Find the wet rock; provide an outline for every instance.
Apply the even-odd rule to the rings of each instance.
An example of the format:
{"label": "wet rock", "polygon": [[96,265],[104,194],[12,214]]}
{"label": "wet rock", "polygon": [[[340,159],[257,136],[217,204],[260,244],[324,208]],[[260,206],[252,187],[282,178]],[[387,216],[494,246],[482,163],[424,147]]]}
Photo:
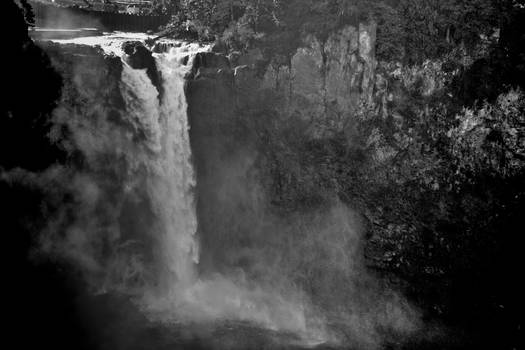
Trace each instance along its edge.
{"label": "wet rock", "polygon": [[[210,89],[214,90],[216,85],[223,86],[233,93],[233,72],[230,67],[230,62],[226,56],[210,52],[201,52],[195,56],[191,73],[190,81],[200,81],[199,86],[209,84],[214,85]],[[206,79],[209,82],[201,82]]]}
{"label": "wet rock", "polygon": [[164,42],[160,41],[162,42],[157,42],[152,45],[151,51],[155,53],[164,53],[168,52],[171,48],[176,47],[180,47],[182,43],[178,42]]}
{"label": "wet rock", "polygon": [[137,69],[146,69],[150,68],[152,64],[155,65],[154,59],[150,50],[144,46],[143,42],[134,41],[125,42],[122,46],[123,51],[126,55],[125,60],[132,68]]}
{"label": "wet rock", "polygon": [[162,97],[163,92],[160,73],[157,68],[156,63],[151,51],[141,42],[135,41],[131,41],[123,44],[122,48],[125,54],[123,58],[128,65],[134,69],[146,69],[147,74],[153,84],[159,92],[159,97]]}
{"label": "wet rock", "polygon": [[194,68],[195,72],[198,68],[223,69],[230,69],[230,63],[227,57],[223,55],[211,52],[202,52],[197,54],[194,60]]}
{"label": "wet rock", "polygon": [[241,109],[249,108],[255,104],[259,96],[260,87],[261,83],[261,79],[257,77],[257,74],[255,69],[246,65],[242,65],[244,66],[239,66],[234,69],[234,81],[235,91],[237,103],[237,107]]}

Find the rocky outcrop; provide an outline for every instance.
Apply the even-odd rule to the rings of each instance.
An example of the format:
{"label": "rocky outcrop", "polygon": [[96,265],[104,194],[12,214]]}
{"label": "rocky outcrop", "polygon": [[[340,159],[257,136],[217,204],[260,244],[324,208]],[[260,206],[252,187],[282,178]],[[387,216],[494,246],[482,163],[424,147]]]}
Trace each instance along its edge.
{"label": "rocky outcrop", "polygon": [[[292,57],[288,66],[276,64],[271,64],[264,75],[263,84],[264,88],[276,90],[285,97],[284,109],[288,115],[297,114],[312,122],[318,136],[333,128],[339,129],[347,118],[351,117],[361,99],[371,99],[374,87],[376,62],[374,49],[375,45],[376,25],[372,24],[362,24],[358,27],[348,26],[332,34],[324,42],[311,35],[304,39],[304,47],[299,48]],[[334,124],[334,120],[339,121]]]}
{"label": "rocky outcrop", "polygon": [[142,42],[134,41],[130,41],[123,44],[122,48],[125,54],[124,59],[133,69],[146,69],[147,74],[153,84],[159,92],[159,98],[161,98],[163,94],[160,73],[157,68],[156,63],[151,51],[147,48],[146,48]]}

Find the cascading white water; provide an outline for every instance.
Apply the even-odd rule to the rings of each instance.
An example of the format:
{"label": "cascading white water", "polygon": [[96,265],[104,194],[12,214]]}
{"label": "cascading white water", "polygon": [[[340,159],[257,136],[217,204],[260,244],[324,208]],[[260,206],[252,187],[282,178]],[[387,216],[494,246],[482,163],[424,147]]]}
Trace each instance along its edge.
{"label": "cascading white water", "polygon": [[167,288],[175,287],[185,289],[195,282],[195,265],[198,261],[198,250],[195,236],[197,225],[192,191],[195,184],[191,158],[191,153],[188,130],[187,107],[184,92],[184,76],[191,65],[182,65],[181,60],[186,56],[193,56],[200,48],[195,45],[185,45],[178,48],[173,48],[169,53],[156,55],[157,66],[162,77],[164,98],[159,98],[157,89],[152,83],[144,70],[136,70],[125,64],[122,77],[123,94],[130,117],[140,122],[143,131],[145,131],[150,148],[145,156],[144,163],[147,167],[146,184],[152,208],[157,219],[156,225],[153,229],[158,240],[158,248],[157,252],[160,256],[160,265],[164,270],[159,280]]}
{"label": "cascading white water", "polygon": [[[197,44],[178,42],[166,53],[154,54],[155,62],[162,86],[154,86],[146,69],[134,69],[127,64],[122,47],[125,42],[145,40],[146,36],[121,33],[100,37],[90,37],[56,41],[63,44],[78,44],[102,48],[106,54],[122,57],[122,71],[119,86],[124,105],[119,112],[124,121],[131,129],[123,128],[111,123],[103,115],[95,122],[85,118],[68,118],[67,123],[81,152],[88,157],[92,167],[103,169],[111,168],[113,164],[99,164],[98,155],[109,154],[123,163],[116,172],[124,172],[118,185],[124,189],[118,196],[124,198],[142,198],[146,200],[149,214],[136,212],[132,215],[153,217],[146,232],[141,233],[152,243],[148,247],[153,258],[145,263],[142,252],[133,256],[123,249],[114,249],[118,254],[106,267],[108,277],[101,288],[102,291],[114,289],[125,291],[130,289],[128,280],[140,276],[141,294],[154,295],[179,295],[196,283],[195,265],[199,260],[198,246],[196,238],[197,224],[193,196],[195,181],[192,165],[186,100],[184,90],[185,76],[192,67],[192,59],[196,53],[207,49]],[[119,242],[124,235],[118,223],[114,223],[116,237],[110,245],[128,246],[134,242]],[[102,192],[104,180],[87,174],[94,186]],[[123,216],[122,208],[116,208],[113,217]]]}

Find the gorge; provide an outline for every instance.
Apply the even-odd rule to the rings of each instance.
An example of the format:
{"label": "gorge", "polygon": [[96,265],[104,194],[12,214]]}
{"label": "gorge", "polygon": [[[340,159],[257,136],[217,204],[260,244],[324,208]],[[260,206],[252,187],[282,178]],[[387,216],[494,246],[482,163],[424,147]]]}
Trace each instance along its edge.
{"label": "gorge", "polygon": [[[395,11],[383,4],[365,16],[348,16],[349,9],[336,7],[347,2],[247,2],[222,8],[228,1],[216,0],[209,26],[199,23],[207,5],[186,13],[187,23],[171,38],[135,33],[86,31],[74,39],[32,39],[16,5],[9,10],[21,16],[16,35],[7,38],[6,91],[0,128],[0,184],[8,269],[8,312],[14,341],[22,347],[111,349],[413,349],[513,348],[520,325],[515,308],[520,296],[511,273],[516,264],[523,198],[523,120],[525,99],[519,85],[510,84],[521,66],[499,61],[517,59],[512,33],[501,21],[501,29],[470,46],[453,42],[459,35],[448,28],[444,40],[450,51],[434,55],[410,45],[411,31],[398,40],[389,33],[393,12],[409,24],[416,23],[403,6],[420,6],[403,0]],[[225,11],[231,15],[222,31],[214,27]],[[182,1],[179,10],[191,10],[196,2]],[[265,3],[272,12],[250,12]]]}

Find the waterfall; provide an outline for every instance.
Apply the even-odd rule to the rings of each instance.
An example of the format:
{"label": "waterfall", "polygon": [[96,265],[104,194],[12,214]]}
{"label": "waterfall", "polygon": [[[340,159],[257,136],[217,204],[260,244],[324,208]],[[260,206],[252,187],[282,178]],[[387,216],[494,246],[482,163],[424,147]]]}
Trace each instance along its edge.
{"label": "waterfall", "polygon": [[[168,52],[153,54],[155,68],[160,86],[155,86],[147,69],[135,69],[128,64],[122,45],[129,41],[143,41],[145,36],[134,34],[120,33],[101,37],[90,37],[56,41],[62,44],[77,44],[101,48],[108,57],[121,57],[122,69],[117,93],[97,97],[93,87],[75,86],[83,99],[62,102],[69,112],[55,120],[55,124],[65,124],[77,149],[85,158],[86,166],[73,172],[80,185],[74,187],[74,198],[92,198],[86,203],[79,201],[78,216],[66,233],[66,240],[55,234],[48,239],[54,250],[75,260],[82,265],[95,288],[102,292],[115,290],[134,295],[179,295],[196,283],[196,265],[199,259],[199,251],[196,237],[197,223],[193,194],[195,179],[192,163],[186,100],[184,91],[185,77],[191,68],[194,56],[207,48],[193,43],[176,42]],[[76,67],[73,71],[73,81],[82,79],[80,70]],[[123,221],[132,223],[123,226]],[[95,85],[96,90],[104,88]]]}
{"label": "waterfall", "polygon": [[144,70],[137,70],[125,65],[122,77],[123,89],[128,117],[136,121],[146,136],[147,146],[139,157],[147,168],[146,180],[147,192],[157,222],[151,233],[156,237],[159,272],[156,276],[157,288],[145,290],[142,307],[155,319],[174,320],[189,319],[195,321],[219,320],[223,318],[250,321],[275,329],[287,329],[295,331],[306,331],[302,302],[292,301],[264,288],[242,286],[223,276],[218,275],[204,280],[197,275],[195,268],[199,261],[199,252],[196,237],[197,223],[192,191],[195,185],[188,130],[187,107],[184,89],[185,76],[192,62],[192,58],[200,48],[190,45],[171,48],[168,53],[156,54],[156,65],[161,76],[163,96],[160,100],[158,94]]}
{"label": "waterfall", "polygon": [[172,48],[170,52],[156,55],[156,63],[162,77],[164,97],[159,99],[157,89],[152,84],[144,70],[137,70],[125,65],[122,76],[123,92],[129,117],[140,123],[141,130],[145,133],[148,146],[142,159],[147,169],[146,180],[147,191],[153,211],[157,219],[156,227],[152,228],[158,240],[158,254],[160,258],[159,264],[164,268],[158,280],[167,286],[176,286],[186,288],[195,282],[195,265],[198,261],[198,247],[195,236],[197,225],[192,191],[195,183],[191,159],[191,151],[188,131],[187,106],[184,91],[184,77],[190,66],[181,63],[185,56],[194,54],[196,49],[185,46],[181,48]]}
{"label": "waterfall", "polygon": [[[65,209],[51,225],[44,247],[75,262],[83,270],[90,285],[100,293],[123,293],[129,295],[151,320],[161,322],[221,322],[225,320],[237,320],[276,330],[283,330],[318,338],[324,337],[322,326],[313,317],[304,293],[291,284],[276,290],[273,285],[246,280],[242,274],[206,271],[205,277],[198,274],[199,253],[196,212],[193,193],[196,186],[190,145],[186,98],[184,88],[186,75],[192,67],[193,59],[198,52],[208,49],[197,44],[178,42],[167,52],[153,55],[159,78],[156,87],[146,69],[135,69],[128,65],[122,46],[125,41],[141,39],[121,34],[58,41],[63,44],[70,43],[101,47],[105,54],[122,58],[122,69],[118,85],[118,98],[109,100],[106,93],[96,94],[100,86],[86,87],[82,82],[85,77],[84,67],[75,67],[74,72],[74,101],[64,100],[62,104],[67,113],[58,113],[54,123],[70,130],[70,143],[84,157],[83,166],[70,171],[73,185],[67,188],[75,199],[72,215]],[[56,227],[66,227],[64,234],[57,234]],[[307,327],[307,317],[314,328]]]}

